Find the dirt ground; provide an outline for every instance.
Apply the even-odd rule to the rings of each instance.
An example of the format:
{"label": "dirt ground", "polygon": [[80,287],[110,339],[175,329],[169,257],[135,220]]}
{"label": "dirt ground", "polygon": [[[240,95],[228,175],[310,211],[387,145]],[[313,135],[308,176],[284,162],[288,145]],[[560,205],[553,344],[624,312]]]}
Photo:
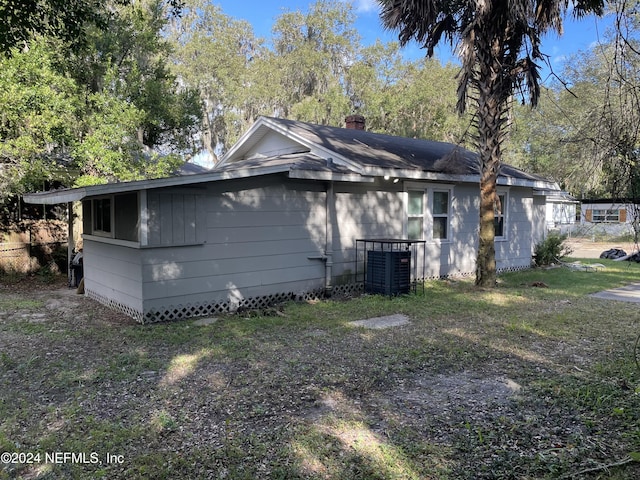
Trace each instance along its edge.
{"label": "dirt ground", "polygon": [[593,242],[587,239],[579,238],[570,238],[565,241],[565,244],[571,247],[573,251],[570,256],[577,258],[599,258],[601,253],[610,249],[615,248],[622,249],[628,254],[633,253],[638,251],[638,246],[631,242]]}
{"label": "dirt ground", "polygon": [[[282,316],[256,318],[231,316],[207,323],[183,322],[143,326],[67,288],[65,280],[44,286],[34,280],[0,285],[0,453],[58,452],[112,454],[123,460],[99,465],[0,463],[0,478],[215,479],[351,479],[430,478],[437,479],[594,478],[614,464],[625,467],[615,479],[640,478],[639,467],[625,456],[637,450],[637,383],[625,350],[630,330],[637,325],[638,311],[588,298],[569,296],[559,287],[529,288],[521,284],[487,293],[456,282],[434,285],[428,302],[412,297],[391,300],[365,297],[342,303],[320,303],[310,313],[305,306],[289,305]],[[409,321],[386,329],[368,329],[350,325],[346,321],[403,313]],[[618,245],[584,243],[572,255],[586,259]],[[563,269],[545,271],[548,276],[560,274]]]}

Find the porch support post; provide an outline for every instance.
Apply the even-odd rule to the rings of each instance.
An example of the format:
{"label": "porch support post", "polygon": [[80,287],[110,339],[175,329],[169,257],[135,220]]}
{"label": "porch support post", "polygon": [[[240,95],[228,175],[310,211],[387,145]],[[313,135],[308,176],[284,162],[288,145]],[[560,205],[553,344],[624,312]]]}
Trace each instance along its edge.
{"label": "porch support post", "polygon": [[74,202],[67,202],[68,222],[68,259],[67,263],[68,275],[68,285],[71,286],[72,272],[71,263],[73,259],[73,255],[75,245],[74,232],[73,204]]}

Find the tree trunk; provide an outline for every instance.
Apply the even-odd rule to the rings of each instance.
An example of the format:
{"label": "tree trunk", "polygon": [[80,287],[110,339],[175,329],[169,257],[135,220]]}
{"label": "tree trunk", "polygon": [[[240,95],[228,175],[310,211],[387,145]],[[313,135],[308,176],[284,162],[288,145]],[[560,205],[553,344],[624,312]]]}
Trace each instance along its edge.
{"label": "tree trunk", "polygon": [[476,285],[483,287],[494,287],[496,283],[496,274],[495,245],[494,240],[495,236],[494,217],[494,203],[496,195],[496,184],[495,177],[483,172],[480,183],[479,240],[476,267]]}
{"label": "tree trunk", "polygon": [[480,159],[480,198],[478,251],[476,267],[476,286],[493,288],[496,284],[495,231],[494,223],[497,195],[496,186],[501,160],[501,145],[505,123],[506,104],[508,97],[501,71],[502,46],[495,37],[487,36],[484,42],[478,41],[479,48],[476,53],[480,70],[477,77],[478,96],[477,103],[478,146]]}

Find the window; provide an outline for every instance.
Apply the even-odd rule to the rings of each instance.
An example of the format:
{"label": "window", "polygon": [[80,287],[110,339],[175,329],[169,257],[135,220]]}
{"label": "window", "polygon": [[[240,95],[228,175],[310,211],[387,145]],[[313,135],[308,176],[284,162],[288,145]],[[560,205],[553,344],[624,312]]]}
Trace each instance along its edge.
{"label": "window", "polygon": [[430,188],[421,190],[408,191],[407,222],[407,238],[413,240],[417,239],[440,240],[445,240],[449,239],[450,232],[450,213],[451,189],[434,189]]}
{"label": "window", "polygon": [[443,240],[448,238],[449,212],[449,191],[434,191],[433,193],[432,214],[433,220],[432,239],[439,239]]}
{"label": "window", "polygon": [[408,239],[414,240],[423,238],[424,224],[424,191],[408,191],[408,220],[407,229]]}
{"label": "window", "polygon": [[93,201],[93,218],[92,233],[107,236],[111,236],[112,229],[111,220],[112,222],[111,197],[106,198],[100,198]]}
{"label": "window", "polygon": [[593,222],[596,223],[620,223],[620,215],[619,210],[615,209],[594,209],[592,214]]}
{"label": "window", "polygon": [[83,202],[84,229],[85,233],[103,237],[135,242],[139,242],[139,227],[140,209],[137,193],[127,193],[92,199]]}
{"label": "window", "polygon": [[506,215],[505,213],[507,208],[506,193],[498,193],[498,201],[494,203],[494,229],[496,238],[505,238],[505,221]]}

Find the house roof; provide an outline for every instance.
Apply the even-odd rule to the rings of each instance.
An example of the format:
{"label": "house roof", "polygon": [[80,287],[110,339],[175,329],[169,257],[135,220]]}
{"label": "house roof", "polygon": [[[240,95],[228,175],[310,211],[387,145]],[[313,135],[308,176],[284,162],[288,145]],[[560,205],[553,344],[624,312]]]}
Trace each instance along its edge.
{"label": "house roof", "polygon": [[[183,186],[209,182],[279,173],[285,174],[292,178],[354,182],[373,182],[376,177],[386,176],[407,179],[455,182],[479,182],[479,166],[478,155],[457,145],[441,142],[400,137],[359,130],[317,125],[304,122],[261,116],[254,124],[225,155],[219,165],[208,171],[159,179],[117,183],[25,195],[24,200],[29,203],[63,203],[79,200],[85,197],[172,186]],[[498,184],[522,186],[554,191],[559,189],[554,183],[540,176],[529,174],[508,165],[502,165],[498,179]]]}
{"label": "house roof", "polygon": [[209,171],[209,169],[203,166],[193,163],[186,162],[179,167],[175,173],[175,175],[189,175],[205,173]]}
{"label": "house roof", "polygon": [[[362,174],[379,176],[393,173],[406,178],[424,177],[424,173],[432,173],[427,179],[435,179],[479,182],[479,155],[457,145],[449,143],[381,134],[367,131],[319,125],[305,122],[269,117],[260,117],[222,159],[221,165],[227,165],[252,155],[253,149],[267,134],[274,131],[299,142],[300,146],[324,158],[331,158],[336,162]],[[503,164],[499,174],[499,183],[532,186],[554,190],[560,190],[554,183],[543,177],[525,172],[509,165]]]}

